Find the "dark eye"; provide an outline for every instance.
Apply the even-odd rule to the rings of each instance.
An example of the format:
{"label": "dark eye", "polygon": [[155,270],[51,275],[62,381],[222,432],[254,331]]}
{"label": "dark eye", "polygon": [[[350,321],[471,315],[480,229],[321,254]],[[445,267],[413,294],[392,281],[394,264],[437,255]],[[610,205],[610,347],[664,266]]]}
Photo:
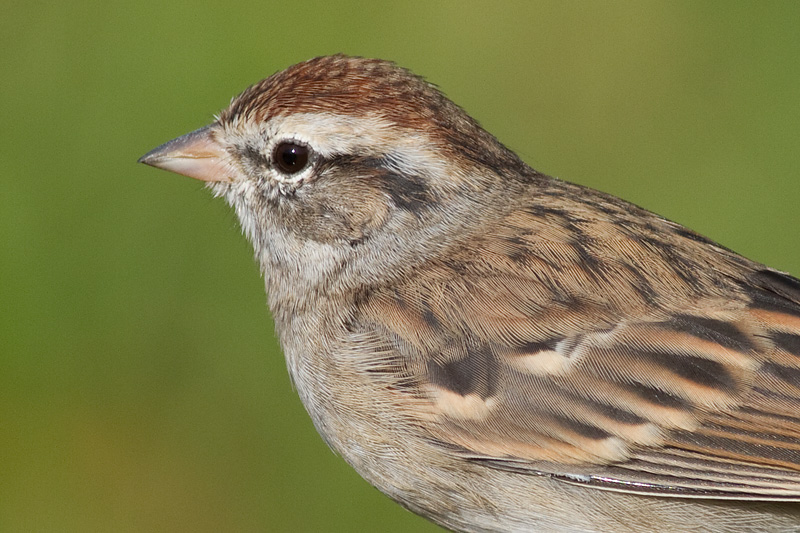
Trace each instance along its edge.
{"label": "dark eye", "polygon": [[307,146],[293,142],[281,142],[276,147],[273,153],[273,160],[275,165],[283,172],[287,174],[293,174],[299,172],[307,166],[311,152]]}

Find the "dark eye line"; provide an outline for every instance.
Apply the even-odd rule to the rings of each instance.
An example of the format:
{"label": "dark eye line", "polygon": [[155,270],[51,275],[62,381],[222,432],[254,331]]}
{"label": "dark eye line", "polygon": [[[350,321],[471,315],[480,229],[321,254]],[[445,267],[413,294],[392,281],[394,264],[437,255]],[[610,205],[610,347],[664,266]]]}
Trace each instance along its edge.
{"label": "dark eye line", "polygon": [[269,168],[271,165],[270,159],[265,156],[257,149],[250,145],[246,145],[243,150],[242,153],[243,158],[249,160],[255,167],[260,168]]}
{"label": "dark eye line", "polygon": [[392,162],[390,158],[349,155],[345,156],[339,156],[324,163],[348,169],[350,175],[368,176],[371,182],[390,198],[393,204],[399,209],[409,212],[418,217],[422,217],[426,210],[437,205],[440,199],[423,176],[398,169]]}

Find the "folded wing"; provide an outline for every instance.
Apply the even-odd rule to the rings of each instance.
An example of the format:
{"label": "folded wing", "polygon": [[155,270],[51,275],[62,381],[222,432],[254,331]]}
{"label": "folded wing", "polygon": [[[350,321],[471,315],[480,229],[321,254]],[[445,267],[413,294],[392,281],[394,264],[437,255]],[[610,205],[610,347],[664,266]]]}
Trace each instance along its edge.
{"label": "folded wing", "polygon": [[778,500],[800,500],[800,281],[747,261],[670,222],[653,217],[651,237],[643,238],[624,224],[623,206],[613,204],[605,215],[576,221],[563,215],[530,210],[510,214],[505,223],[419,277],[372,294],[361,309],[361,319],[393,337],[395,357],[384,359],[394,374],[406,376],[392,387],[417,399],[421,415],[430,421],[430,438],[453,453],[489,467],[552,476],[565,482],[611,490],[686,497]]}

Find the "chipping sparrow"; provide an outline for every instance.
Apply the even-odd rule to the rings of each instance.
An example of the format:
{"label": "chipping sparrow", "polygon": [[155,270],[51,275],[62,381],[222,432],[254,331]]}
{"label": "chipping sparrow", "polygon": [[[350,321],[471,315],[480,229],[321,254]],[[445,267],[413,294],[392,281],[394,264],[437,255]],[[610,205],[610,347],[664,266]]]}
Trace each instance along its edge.
{"label": "chipping sparrow", "polygon": [[233,206],[263,271],[272,313],[293,381],[321,436],[368,481],[407,508],[458,531],[800,531],[800,363],[800,280],[742,257],[681,226],[612,196],[545,176],[529,167],[430,84],[389,62],[333,55],[298,64],[247,89],[209,126],[157,147],[140,161],[205,181]]}

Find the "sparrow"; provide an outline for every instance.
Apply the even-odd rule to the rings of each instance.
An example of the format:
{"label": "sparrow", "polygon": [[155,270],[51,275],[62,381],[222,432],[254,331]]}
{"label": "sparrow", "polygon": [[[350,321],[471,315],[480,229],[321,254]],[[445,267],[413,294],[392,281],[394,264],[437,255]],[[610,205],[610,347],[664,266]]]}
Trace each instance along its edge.
{"label": "sparrow", "polygon": [[684,227],[616,197],[545,175],[531,168],[430,83],[389,61],[337,55],[307,60],[247,88],[210,125],[166,143],[140,158],[142,163],[201,180],[233,207],[263,273],[271,312],[292,381],[318,432],[361,476],[400,505],[454,531],[800,531],[800,280],[745,258]]}

